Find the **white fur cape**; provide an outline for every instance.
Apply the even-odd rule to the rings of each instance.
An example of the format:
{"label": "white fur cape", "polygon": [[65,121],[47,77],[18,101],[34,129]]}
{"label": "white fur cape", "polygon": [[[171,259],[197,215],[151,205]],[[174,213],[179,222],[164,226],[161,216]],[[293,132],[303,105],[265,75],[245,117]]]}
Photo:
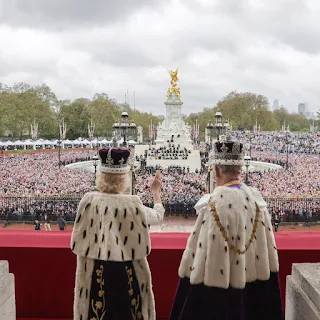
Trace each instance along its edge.
{"label": "white fur cape", "polygon": [[124,195],[113,195],[96,192],[90,192],[85,195],[80,202],[71,240],[71,246],[72,250],[77,256],[77,263],[74,308],[74,319],[81,320],[85,320],[88,316],[91,281],[95,260],[114,261],[133,261],[135,271],[140,288],[140,292],[142,300],[142,313],[145,320],[155,320],[155,315],[154,298],[152,290],[151,277],[150,270],[147,262],[146,257],[150,252],[150,239],[146,217],[146,210],[138,196]]}
{"label": "white fur cape", "polygon": [[[198,284],[203,283],[207,286],[213,287],[226,288],[230,286],[234,288],[244,288],[247,282],[258,280],[268,280],[270,276],[270,271],[277,272],[279,267],[277,251],[270,216],[265,202],[258,191],[243,184],[241,189],[224,187],[217,187],[208,201],[197,207],[199,214],[193,231],[190,236],[180,264],[179,273],[180,278],[188,277],[191,284]],[[243,251],[252,233],[256,210],[256,203],[259,208],[259,220],[255,238],[247,252],[241,255],[230,250],[213,216],[209,204],[213,200],[220,221],[235,247]]]}

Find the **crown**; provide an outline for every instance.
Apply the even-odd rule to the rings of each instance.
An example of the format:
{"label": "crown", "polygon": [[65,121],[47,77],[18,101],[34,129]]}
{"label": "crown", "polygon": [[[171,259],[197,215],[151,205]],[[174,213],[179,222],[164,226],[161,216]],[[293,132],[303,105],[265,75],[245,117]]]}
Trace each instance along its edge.
{"label": "crown", "polygon": [[226,165],[243,166],[244,162],[243,145],[239,141],[233,140],[230,134],[228,134],[221,140],[215,141],[213,145],[213,152],[210,153],[209,160],[209,165]]}
{"label": "crown", "polygon": [[109,173],[120,174],[128,173],[131,169],[134,163],[133,153],[129,149],[125,148],[109,148],[107,149],[103,149],[99,150],[99,155],[100,161],[99,172]]}

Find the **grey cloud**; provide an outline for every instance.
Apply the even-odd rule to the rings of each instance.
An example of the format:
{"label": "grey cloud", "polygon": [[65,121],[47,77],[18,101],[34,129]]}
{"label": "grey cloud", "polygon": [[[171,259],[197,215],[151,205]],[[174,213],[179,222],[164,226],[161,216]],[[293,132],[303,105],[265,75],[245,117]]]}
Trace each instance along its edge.
{"label": "grey cloud", "polygon": [[54,75],[55,71],[54,72],[54,68],[55,67],[50,64],[40,64],[36,65],[32,64],[27,64],[22,61],[8,61],[8,59],[4,59],[0,54],[0,77],[5,77],[11,73],[20,72],[23,70],[24,73],[28,73],[38,75],[44,74],[47,75]]}
{"label": "grey cloud", "polygon": [[269,73],[275,73],[284,74],[289,70],[290,66],[286,65],[285,61],[283,61],[272,56],[264,55],[266,56],[259,56],[251,53],[251,55],[248,51],[234,58],[234,67],[237,72],[242,72],[246,70],[250,70],[254,72],[259,71]]}
{"label": "grey cloud", "polygon": [[[166,2],[155,0],[117,0],[92,1],[30,0],[12,1],[0,0],[1,22],[12,26],[3,29],[0,24],[0,40],[6,44],[1,48],[5,55],[0,57],[0,78],[1,82],[33,80],[39,83],[46,82],[56,93],[59,98],[92,97],[95,92],[106,92],[111,97],[123,102],[126,88],[132,93],[136,91],[136,104],[138,109],[164,115],[166,94],[171,80],[165,68],[172,69],[179,65],[179,74],[184,113],[199,112],[205,107],[211,107],[222,97],[233,90],[254,92],[267,95],[271,101],[276,97],[284,106],[296,107],[299,101],[308,100],[311,109],[317,110],[320,97],[316,84],[320,81],[320,77],[316,71],[320,66],[320,59],[316,53],[319,49],[315,38],[319,33],[315,13],[299,0],[282,1],[270,0],[262,6],[257,0],[225,0],[215,1],[185,0]],[[27,46],[27,57],[23,52]],[[5,36],[9,31],[11,36]],[[21,32],[33,28],[28,32]]]}
{"label": "grey cloud", "polygon": [[102,48],[95,50],[92,55],[92,59],[100,63],[112,65],[116,67],[126,68],[137,67],[147,68],[148,67],[152,67],[158,64],[158,61],[151,56],[149,56],[142,51],[137,48],[127,46],[124,44],[119,45],[115,47],[110,47],[110,50],[103,50]]}
{"label": "grey cloud", "polygon": [[222,53],[225,52],[229,52],[235,54],[243,49],[240,42],[236,42],[234,38],[228,36],[224,33],[217,33],[207,30],[202,33],[184,34],[180,36],[182,46],[176,48],[174,52],[174,57],[177,58],[182,56],[186,56],[190,50],[190,49],[195,48],[202,48],[210,50],[213,52],[218,52]]}
{"label": "grey cloud", "polygon": [[111,24],[115,21],[125,19],[141,8],[154,6],[159,1],[155,0],[105,0],[48,0],[13,0],[9,1],[5,0],[0,0],[0,22],[14,26],[23,26],[44,29],[64,30],[69,28]]}
{"label": "grey cloud", "polygon": [[302,52],[306,52],[312,54],[316,54],[316,55],[320,53],[320,44],[319,40],[320,34],[320,30],[313,30],[308,28],[308,26],[303,25],[287,27],[284,26],[277,29],[277,38],[289,46],[298,51]]}
{"label": "grey cloud", "polygon": [[320,27],[318,21],[318,14],[315,14],[320,11],[319,2],[315,1],[309,1],[309,3],[298,0],[283,1],[271,0],[269,6],[257,7],[251,7],[250,13],[244,22],[249,30],[251,30],[253,34],[259,34],[261,38],[270,36],[278,41],[278,45],[287,45],[297,51],[313,54],[318,54],[320,51],[320,44],[318,40],[320,36]]}

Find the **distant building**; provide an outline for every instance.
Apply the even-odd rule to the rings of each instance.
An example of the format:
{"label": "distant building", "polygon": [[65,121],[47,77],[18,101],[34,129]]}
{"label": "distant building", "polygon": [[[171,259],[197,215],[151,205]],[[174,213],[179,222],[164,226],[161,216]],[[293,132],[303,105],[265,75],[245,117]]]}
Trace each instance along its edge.
{"label": "distant building", "polygon": [[298,106],[298,113],[305,116],[305,115],[307,111],[307,103],[299,103]]}
{"label": "distant building", "polygon": [[279,110],[280,109],[279,102],[276,98],[273,102],[272,109],[272,111]]}
{"label": "distant building", "polygon": [[314,112],[312,112],[306,111],[304,115],[307,119],[310,119],[317,120],[317,114]]}
{"label": "distant building", "polygon": [[159,115],[157,116],[160,120],[164,120],[165,118],[165,116],[163,115]]}

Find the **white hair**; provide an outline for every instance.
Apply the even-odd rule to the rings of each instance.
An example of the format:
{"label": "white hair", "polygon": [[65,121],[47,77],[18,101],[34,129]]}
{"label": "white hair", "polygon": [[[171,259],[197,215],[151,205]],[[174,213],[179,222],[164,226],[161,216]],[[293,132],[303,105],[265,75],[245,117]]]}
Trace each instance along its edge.
{"label": "white hair", "polygon": [[96,185],[97,189],[101,192],[115,194],[119,194],[123,193],[128,189],[130,181],[128,173],[122,174],[116,174],[110,173],[98,172],[97,175],[96,181]]}
{"label": "white hair", "polygon": [[219,170],[222,174],[238,176],[239,175],[242,173],[242,168],[241,166],[225,165],[218,165],[215,167],[219,169]]}

